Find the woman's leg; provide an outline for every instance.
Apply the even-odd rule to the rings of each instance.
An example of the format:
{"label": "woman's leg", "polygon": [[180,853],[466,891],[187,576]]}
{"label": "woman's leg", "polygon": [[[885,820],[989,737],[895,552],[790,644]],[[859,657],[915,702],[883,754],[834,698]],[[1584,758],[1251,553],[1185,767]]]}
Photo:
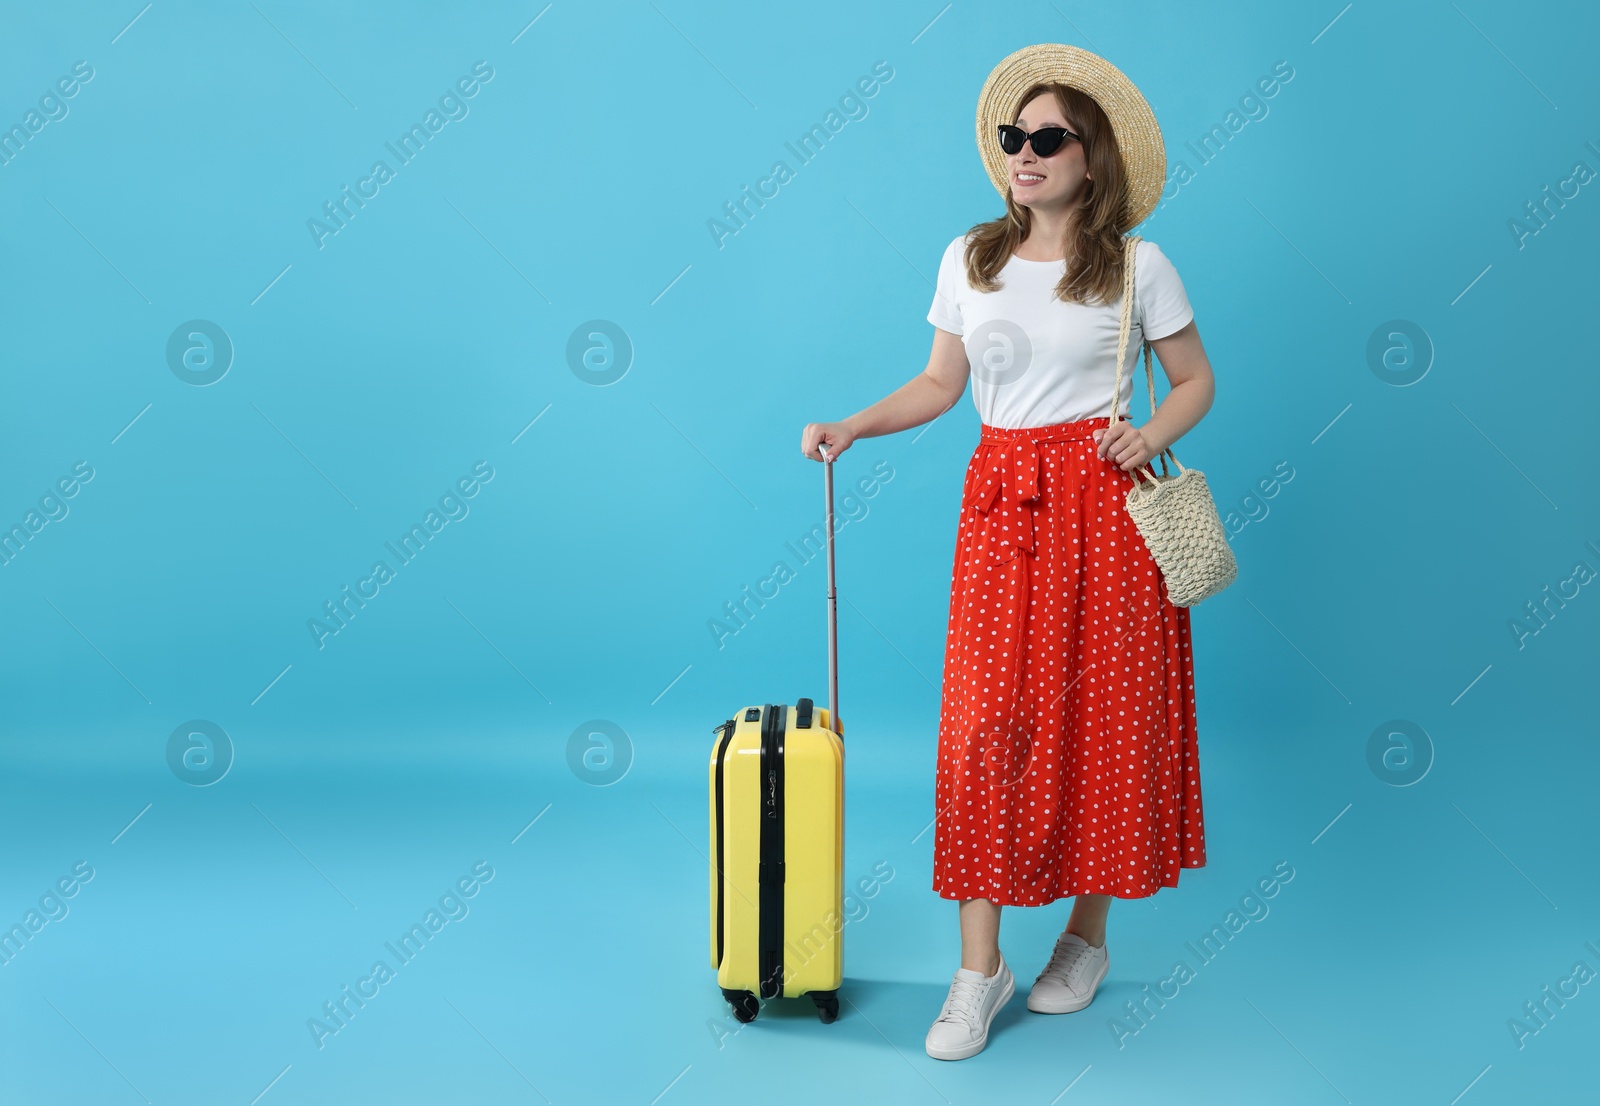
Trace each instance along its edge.
{"label": "woman's leg", "polygon": [[1106,919],[1113,896],[1102,894],[1081,894],[1075,897],[1073,908],[1065,930],[1077,935],[1093,946],[1098,947],[1104,945]]}
{"label": "woman's leg", "polygon": [[999,969],[1000,957],[998,938],[1001,907],[984,898],[960,900],[959,916],[962,944],[961,968],[979,971],[986,976],[993,976]]}

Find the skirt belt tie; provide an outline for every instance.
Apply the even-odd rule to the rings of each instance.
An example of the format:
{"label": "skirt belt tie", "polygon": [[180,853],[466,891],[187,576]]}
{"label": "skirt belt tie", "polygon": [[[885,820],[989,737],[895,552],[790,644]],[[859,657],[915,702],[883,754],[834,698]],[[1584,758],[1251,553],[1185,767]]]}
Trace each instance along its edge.
{"label": "skirt belt tie", "polygon": [[1091,440],[1095,431],[1104,428],[1110,420],[1103,418],[1032,428],[997,428],[984,425],[979,445],[988,449],[976,472],[977,488],[975,504],[982,517],[978,539],[978,553],[987,563],[998,564],[1010,560],[1019,549],[1032,554],[1035,550],[1033,509],[1039,493],[1039,443]]}

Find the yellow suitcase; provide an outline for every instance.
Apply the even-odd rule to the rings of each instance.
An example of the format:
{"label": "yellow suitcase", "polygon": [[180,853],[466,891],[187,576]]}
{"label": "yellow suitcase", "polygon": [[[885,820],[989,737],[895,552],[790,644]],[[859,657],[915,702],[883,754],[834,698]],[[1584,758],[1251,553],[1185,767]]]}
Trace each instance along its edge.
{"label": "yellow suitcase", "polygon": [[843,966],[843,744],[837,709],[837,643],[832,476],[832,457],[824,461],[827,515],[829,708],[814,708],[811,700],[745,707],[718,727],[709,765],[711,962],[723,995],[741,1023],[753,1020],[765,999],[809,995],[824,1023],[837,1019]]}

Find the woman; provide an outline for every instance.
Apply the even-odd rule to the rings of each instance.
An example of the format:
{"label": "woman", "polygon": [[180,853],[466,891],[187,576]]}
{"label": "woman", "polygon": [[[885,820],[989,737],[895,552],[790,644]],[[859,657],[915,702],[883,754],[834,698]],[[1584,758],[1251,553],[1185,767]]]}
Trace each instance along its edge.
{"label": "woman", "polygon": [[1133,474],[1199,422],[1211,405],[1215,385],[1184,288],[1172,264],[1152,241],[1136,243],[1127,348],[1136,367],[1141,341],[1149,340],[1172,386],[1156,413],[1140,427],[1112,416],[1130,409],[1134,374],[1127,362],[1114,400],[1127,232],[1149,215],[1165,182],[1161,136],[1147,103],[1122,73],[1094,53],[1046,43],[1013,53],[992,72],[979,97],[978,138],[986,169],[1005,202],[1005,215],[952,241],[943,254],[929,320],[937,326],[928,368],[890,396],[842,421],[807,424],[801,437],[804,456],[835,459],[858,438],[889,434],[928,422],[958,403],[970,377],[983,432],[966,471],[952,576],[936,780],[933,890],[959,902],[962,962],[925,1044],[930,1057],[959,1060],[983,1050],[992,1018],[1014,993],[1014,980],[997,944],[1002,905],[1038,906],[1072,895],[1072,913],[1027,998],[1030,1011],[1059,1014],[1087,1007],[1108,967],[1104,930],[1111,899],[1150,896],[1205,860],[1188,608],[1172,605],[1159,572],[1123,505]]}

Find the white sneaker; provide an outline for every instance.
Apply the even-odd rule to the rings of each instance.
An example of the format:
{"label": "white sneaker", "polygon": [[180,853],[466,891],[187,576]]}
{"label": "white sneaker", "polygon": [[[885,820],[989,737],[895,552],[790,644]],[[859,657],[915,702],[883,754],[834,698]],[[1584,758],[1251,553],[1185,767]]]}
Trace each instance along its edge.
{"label": "white sneaker", "polygon": [[1080,1010],[1089,1004],[1108,969],[1108,956],[1104,943],[1098,947],[1092,946],[1076,934],[1064,932],[1056,941],[1051,958],[1036,980],[1026,1001],[1028,1010],[1044,1013],[1062,1013]]}
{"label": "white sneaker", "polygon": [[1002,955],[997,972],[992,976],[985,976],[979,971],[961,968],[956,971],[948,994],[940,1013],[927,1034],[925,1048],[930,1057],[945,1060],[957,1060],[974,1055],[985,1047],[989,1026],[996,1014],[1014,996],[1014,978]]}

